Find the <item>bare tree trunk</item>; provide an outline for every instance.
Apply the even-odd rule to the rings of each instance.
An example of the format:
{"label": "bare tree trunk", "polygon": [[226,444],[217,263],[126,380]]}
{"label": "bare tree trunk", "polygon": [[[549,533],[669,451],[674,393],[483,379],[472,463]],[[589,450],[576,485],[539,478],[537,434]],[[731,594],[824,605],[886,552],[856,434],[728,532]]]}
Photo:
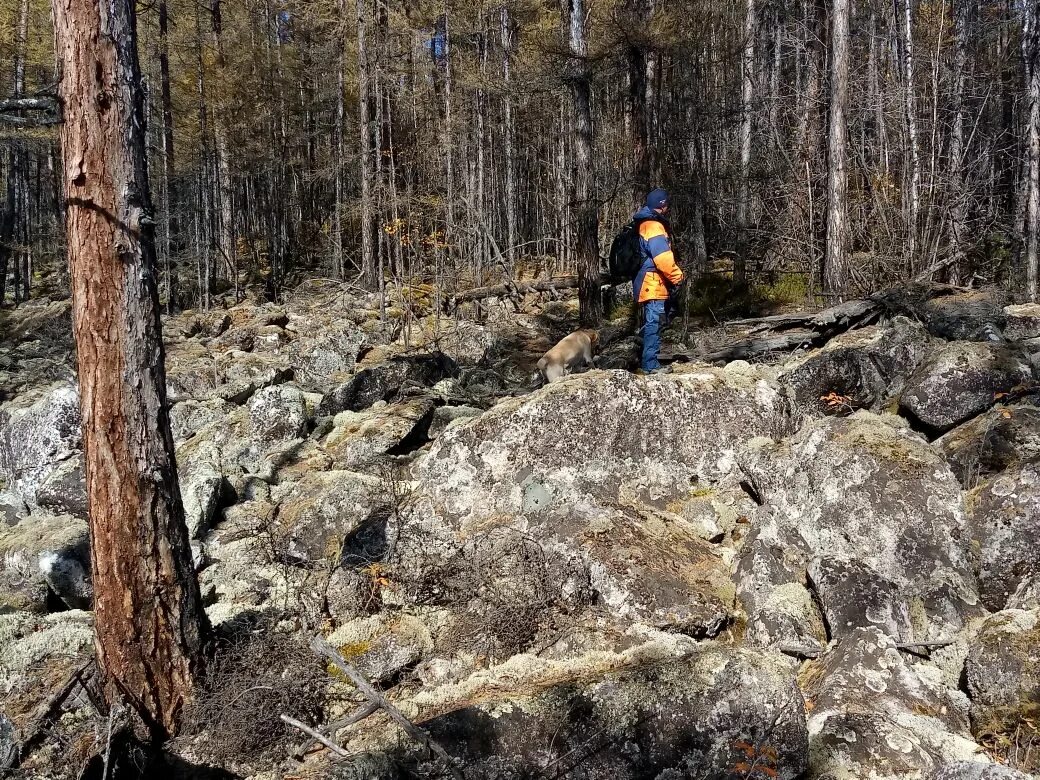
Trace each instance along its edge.
{"label": "bare tree trunk", "polygon": [[740,139],[740,182],[737,209],[737,228],[739,235],[739,244],[734,266],[734,280],[738,285],[746,283],[746,270],[747,256],[750,249],[750,173],[752,150],[752,104],[754,96],[754,78],[758,21],[757,15],[756,0],[746,0],[746,10],[743,37],[741,108]]}
{"label": "bare tree trunk", "polygon": [[517,243],[517,196],[515,146],[515,126],[513,112],[512,77],[512,58],[514,46],[512,24],[507,6],[503,5],[501,11],[501,29],[502,61],[504,88],[504,127],[505,179],[507,243],[507,255],[511,266],[510,272],[515,274],[515,264],[514,249]]}
{"label": "bare tree trunk", "polygon": [[848,96],[849,58],[849,0],[833,0],[831,22],[830,104],[828,143],[828,190],[826,248],[822,282],[825,292],[842,297],[848,284],[849,270],[848,264],[847,165],[846,143],[847,139],[846,115]]}
{"label": "bare tree trunk", "polygon": [[1025,244],[1026,298],[1035,302],[1038,296],[1038,275],[1040,271],[1040,10],[1035,3],[1027,2],[1023,14],[1022,52],[1027,80],[1028,116],[1026,134],[1028,171],[1025,186],[1026,219],[1025,224]]}
{"label": "bare tree trunk", "polygon": [[184,520],[167,409],[163,350],[155,272],[155,246],[145,158],[144,120],[133,6],[126,0],[53,0],[56,54],[63,67],[60,88],[65,120],[61,132],[68,206],[66,223],[79,373],[92,558],[97,655],[112,692],[124,695],[158,738],[174,734],[201,665],[201,644],[205,621]]}
{"label": "bare tree trunk", "polygon": [[163,263],[167,297],[166,307],[167,313],[172,313],[178,304],[176,271],[172,259],[172,232],[174,228],[174,206],[172,192],[175,163],[174,134],[168,39],[168,7],[167,0],[159,0],[158,14],[159,30],[159,44],[158,49],[161,87],[162,139],[163,162],[162,173],[162,240],[161,259]]}
{"label": "bare tree trunk", "polygon": [[903,61],[905,84],[905,114],[911,158],[911,169],[907,195],[908,259],[908,274],[912,277],[918,265],[918,232],[919,224],[921,165],[915,102],[913,27],[913,0],[904,0],[903,29]]}
{"label": "bare tree trunk", "polygon": [[591,100],[591,73],[587,59],[586,18],[584,0],[562,0],[570,58],[569,75],[574,104],[576,131],[574,139],[574,174],[576,209],[576,269],[579,282],[578,295],[582,323],[596,325],[602,317],[602,299],[600,287],[598,240],[598,211],[592,193],[593,135]]}
{"label": "bare tree trunk", "polygon": [[954,83],[953,102],[956,108],[949,149],[949,187],[950,209],[949,236],[949,265],[946,275],[947,282],[958,285],[960,270],[965,266],[967,237],[967,192],[964,169],[965,141],[965,126],[967,111],[964,86],[967,66],[967,55],[970,37],[970,16],[974,3],[970,0],[955,0],[955,26]]}
{"label": "bare tree trunk", "polygon": [[367,21],[370,11],[365,0],[356,0],[358,55],[360,151],[360,180],[361,262],[363,283],[367,289],[374,290],[381,282],[376,264],[375,249],[373,242],[372,182],[375,169],[373,159],[373,130],[369,106],[370,92],[370,66],[367,50]]}

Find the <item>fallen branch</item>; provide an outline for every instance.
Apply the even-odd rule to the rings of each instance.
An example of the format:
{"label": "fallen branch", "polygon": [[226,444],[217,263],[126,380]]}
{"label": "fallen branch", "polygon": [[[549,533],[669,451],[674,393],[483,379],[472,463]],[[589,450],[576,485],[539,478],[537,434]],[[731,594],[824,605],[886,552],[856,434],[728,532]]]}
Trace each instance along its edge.
{"label": "fallen branch", "polygon": [[423,745],[441,759],[452,776],[458,780],[466,780],[446,751],[423,730],[416,726],[373,687],[358,670],[349,663],[321,637],[315,637],[310,644],[316,653],[332,662],[337,668],[353,682],[360,692],[374,704],[376,704],[413,739]]}
{"label": "fallen branch", "polygon": [[323,734],[298,720],[284,714],[280,714],[280,719],[287,724],[294,727],[307,734],[315,741],[319,742],[341,757],[349,758],[352,755]]}

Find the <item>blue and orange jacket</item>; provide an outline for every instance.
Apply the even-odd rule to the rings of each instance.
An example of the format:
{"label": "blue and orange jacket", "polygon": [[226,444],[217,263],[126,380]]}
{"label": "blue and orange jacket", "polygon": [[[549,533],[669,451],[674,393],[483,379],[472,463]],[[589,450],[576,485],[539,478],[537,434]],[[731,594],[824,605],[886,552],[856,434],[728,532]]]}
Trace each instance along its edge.
{"label": "blue and orange jacket", "polygon": [[640,304],[653,300],[667,300],[675,287],[683,281],[683,274],[675,261],[668,232],[658,215],[646,206],[634,215],[633,220],[642,220],[639,225],[640,245],[643,253],[644,261],[633,282],[633,291],[636,301]]}

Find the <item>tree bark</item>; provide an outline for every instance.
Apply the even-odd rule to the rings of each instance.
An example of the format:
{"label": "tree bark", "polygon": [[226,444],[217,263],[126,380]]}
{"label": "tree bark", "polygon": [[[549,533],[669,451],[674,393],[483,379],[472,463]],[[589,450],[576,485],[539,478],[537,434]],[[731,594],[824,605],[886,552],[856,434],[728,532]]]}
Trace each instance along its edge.
{"label": "tree bark", "polygon": [[366,0],[356,0],[358,61],[360,152],[360,178],[361,267],[364,286],[370,290],[376,289],[381,282],[376,264],[376,255],[373,239],[372,183],[375,167],[373,159],[373,130],[369,107],[370,91],[370,65],[367,52],[367,27],[369,10]]}
{"label": "tree bark", "polygon": [[155,246],[145,156],[144,119],[132,0],[53,0],[55,49],[63,70],[59,90],[66,116],[61,132],[68,206],[66,224],[79,374],[95,602],[96,650],[111,694],[124,695],[158,739],[174,734],[202,663],[201,650],[205,621],[183,514],[167,408],[163,349],[155,271]]}
{"label": "tree bark", "polygon": [[593,125],[591,103],[591,74],[587,57],[586,18],[584,0],[563,0],[563,18],[570,56],[569,77],[573,98],[576,129],[574,140],[574,180],[576,227],[576,269],[579,282],[578,293],[581,322],[588,325],[598,324],[602,316],[602,299],[599,282],[598,213],[592,190],[593,146]]}
{"label": "tree bark", "polygon": [[828,191],[826,248],[823,275],[823,288],[826,292],[842,297],[848,282],[848,276],[847,155],[846,148],[847,136],[846,115],[848,96],[849,56],[849,0],[833,0],[831,22],[830,106],[828,143]]}
{"label": "tree bark", "polygon": [[1034,303],[1038,297],[1038,275],[1040,271],[1040,10],[1035,3],[1027,2],[1023,14],[1023,27],[1022,50],[1027,80],[1027,93],[1028,115],[1026,132],[1027,158],[1028,169],[1025,190],[1026,217],[1025,222],[1025,255],[1026,297]]}

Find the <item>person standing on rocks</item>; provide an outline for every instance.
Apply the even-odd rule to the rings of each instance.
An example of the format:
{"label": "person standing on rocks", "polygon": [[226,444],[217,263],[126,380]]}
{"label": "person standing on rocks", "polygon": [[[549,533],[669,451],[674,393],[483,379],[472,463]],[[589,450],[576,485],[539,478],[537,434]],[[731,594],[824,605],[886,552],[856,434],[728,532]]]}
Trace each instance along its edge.
{"label": "person standing on rocks", "polygon": [[666,307],[673,293],[685,276],[674,259],[668,215],[670,208],[670,200],[667,190],[657,188],[648,194],[644,207],[633,216],[633,222],[638,228],[643,262],[633,281],[634,300],[641,306],[643,318],[643,342],[641,364],[641,373],[665,372],[658,359],[660,347],[660,333],[666,322]]}

